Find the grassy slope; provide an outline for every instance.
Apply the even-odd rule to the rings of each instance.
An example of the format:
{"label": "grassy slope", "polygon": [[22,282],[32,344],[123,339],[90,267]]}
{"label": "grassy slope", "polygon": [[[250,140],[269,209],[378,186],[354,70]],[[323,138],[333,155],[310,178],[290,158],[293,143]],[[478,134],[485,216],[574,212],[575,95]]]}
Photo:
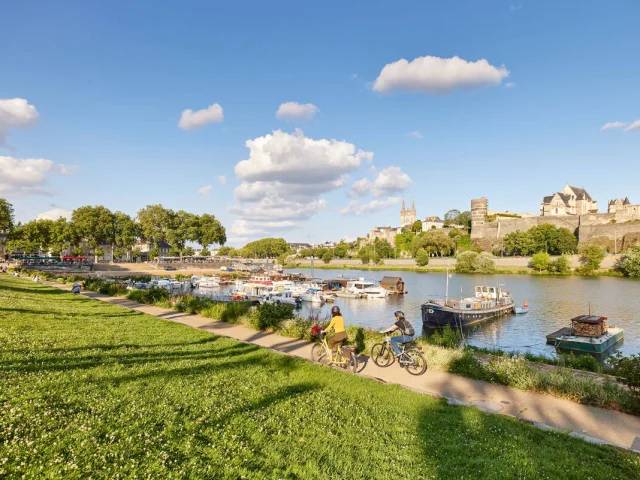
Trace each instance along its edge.
{"label": "grassy slope", "polygon": [[140,477],[171,478],[338,478],[390,478],[399,474],[424,478],[639,478],[640,460],[634,455],[586,443],[561,434],[540,431],[516,421],[469,408],[458,407],[390,385],[381,384],[127,310],[3,275],[0,280],[0,478],[80,477],[92,472],[94,478]]}

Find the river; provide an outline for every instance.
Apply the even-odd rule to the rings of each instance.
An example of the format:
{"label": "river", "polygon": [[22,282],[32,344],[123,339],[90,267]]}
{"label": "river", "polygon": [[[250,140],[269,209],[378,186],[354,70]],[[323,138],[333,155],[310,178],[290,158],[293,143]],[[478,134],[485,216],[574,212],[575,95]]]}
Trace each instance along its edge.
{"label": "river", "polygon": [[[507,351],[525,351],[553,356],[555,352],[553,347],[545,344],[545,335],[565,326],[570,326],[570,319],[577,315],[589,313],[589,303],[593,314],[608,316],[610,325],[623,328],[625,336],[624,342],[615,347],[624,354],[640,353],[640,281],[616,277],[592,277],[570,276],[563,277],[524,275],[490,275],[486,276],[453,274],[449,282],[450,297],[473,295],[474,285],[487,284],[503,284],[511,293],[517,305],[528,302],[530,311],[524,315],[514,315],[488,321],[465,330],[466,342],[479,347],[498,348]],[[446,273],[427,273],[380,271],[371,272],[354,270],[314,270],[315,278],[328,279],[341,275],[345,278],[363,278],[377,282],[384,276],[401,276],[408,294],[390,296],[386,299],[337,299],[335,305],[340,306],[347,323],[378,329],[392,325],[394,311],[402,310],[418,332],[422,331],[420,307],[425,300],[445,297]],[[327,316],[332,304],[313,308],[306,302],[299,313],[305,317],[312,313]],[[310,269],[295,269],[297,273],[312,274]]]}

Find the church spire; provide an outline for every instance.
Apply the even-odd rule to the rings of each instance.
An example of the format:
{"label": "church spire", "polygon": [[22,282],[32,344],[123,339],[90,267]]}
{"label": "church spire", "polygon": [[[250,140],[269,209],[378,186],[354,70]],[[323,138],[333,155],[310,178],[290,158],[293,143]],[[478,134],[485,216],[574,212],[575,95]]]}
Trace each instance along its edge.
{"label": "church spire", "polygon": [[404,212],[406,210],[405,205],[405,201],[403,197],[402,206],[402,211]]}
{"label": "church spire", "polygon": [[411,210],[415,212],[415,203],[413,199],[412,202]]}

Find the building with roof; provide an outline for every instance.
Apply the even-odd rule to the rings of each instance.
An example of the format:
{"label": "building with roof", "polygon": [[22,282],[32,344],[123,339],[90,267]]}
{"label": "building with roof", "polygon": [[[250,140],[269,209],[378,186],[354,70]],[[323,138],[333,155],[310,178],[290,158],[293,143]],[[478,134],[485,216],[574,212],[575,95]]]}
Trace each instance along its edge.
{"label": "building with roof", "polygon": [[559,192],[557,192],[552,195],[544,197],[540,207],[540,216],[552,216],[581,215],[598,213],[597,201],[593,199],[584,188],[575,187],[568,184]]}
{"label": "building with roof", "polygon": [[437,216],[431,216],[425,218],[422,222],[422,231],[428,231],[432,229],[439,229],[444,227],[444,221]]}
{"label": "building with roof", "polygon": [[640,204],[632,205],[627,196],[623,199],[618,199],[610,200],[608,204],[608,213],[612,213],[614,214],[618,213],[625,214],[632,216],[636,216],[640,214]]}

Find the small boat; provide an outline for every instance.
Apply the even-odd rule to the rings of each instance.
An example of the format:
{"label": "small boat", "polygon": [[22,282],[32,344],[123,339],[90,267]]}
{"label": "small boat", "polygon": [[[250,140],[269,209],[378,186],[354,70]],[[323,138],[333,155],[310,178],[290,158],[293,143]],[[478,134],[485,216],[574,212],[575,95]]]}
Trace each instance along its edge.
{"label": "small boat", "polygon": [[525,301],[522,306],[523,307],[514,306],[514,313],[517,314],[524,314],[528,313],[528,302]]}
{"label": "small boat", "polygon": [[261,303],[284,304],[298,306],[303,302],[300,298],[296,298],[289,292],[279,292],[275,291],[268,294],[264,295],[260,301]]}
{"label": "small boat", "polygon": [[217,277],[213,276],[211,277],[203,276],[199,279],[198,283],[198,287],[201,288],[216,288],[220,286],[220,279]]}
{"label": "small boat", "polygon": [[622,329],[612,326],[608,326],[607,317],[592,315],[581,315],[571,319],[571,327],[564,327],[546,336],[547,343],[553,345],[560,350],[565,350],[595,354],[599,354],[604,353],[616,344],[624,339],[624,333]]}
{"label": "small boat", "polygon": [[304,302],[308,302],[314,304],[322,304],[325,302],[325,298],[320,289],[316,288],[309,288],[305,293],[300,296],[300,299]]}
{"label": "small boat", "polygon": [[359,280],[349,281],[346,287],[346,292],[356,294],[365,294],[369,298],[386,298],[389,294],[388,290],[376,285],[375,283],[363,280],[365,278],[360,278]]}

